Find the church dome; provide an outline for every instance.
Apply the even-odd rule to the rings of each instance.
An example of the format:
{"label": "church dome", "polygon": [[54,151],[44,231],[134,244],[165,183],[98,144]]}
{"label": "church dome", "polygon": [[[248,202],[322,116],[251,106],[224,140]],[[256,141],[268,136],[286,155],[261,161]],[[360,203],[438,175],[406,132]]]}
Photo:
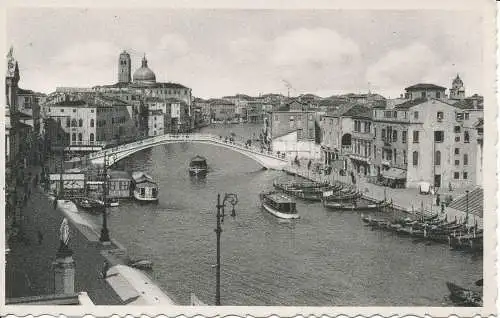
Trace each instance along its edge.
{"label": "church dome", "polygon": [[153,71],[149,68],[148,67],[146,58],[144,57],[142,61],[142,63],[141,67],[134,72],[133,77],[133,82],[135,83],[154,84],[156,81],[156,77]]}

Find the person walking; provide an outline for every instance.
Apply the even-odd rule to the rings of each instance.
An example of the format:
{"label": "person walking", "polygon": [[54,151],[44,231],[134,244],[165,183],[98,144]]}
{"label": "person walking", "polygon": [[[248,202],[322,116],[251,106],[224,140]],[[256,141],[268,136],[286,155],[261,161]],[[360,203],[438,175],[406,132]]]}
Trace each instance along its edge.
{"label": "person walking", "polygon": [[107,260],[105,260],[103,266],[101,274],[102,279],[105,279],[107,277],[107,273],[109,269],[110,266]]}
{"label": "person walking", "polygon": [[38,244],[41,245],[43,241],[43,235],[41,231],[39,229],[37,233],[38,240]]}

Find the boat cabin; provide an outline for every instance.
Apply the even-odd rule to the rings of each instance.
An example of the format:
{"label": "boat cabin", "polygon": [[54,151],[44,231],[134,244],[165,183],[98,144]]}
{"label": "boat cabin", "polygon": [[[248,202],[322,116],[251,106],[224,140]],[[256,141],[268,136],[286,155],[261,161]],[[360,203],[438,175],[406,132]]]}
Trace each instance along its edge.
{"label": "boat cabin", "polygon": [[291,214],[295,214],[297,213],[296,206],[296,202],[295,202],[290,198],[280,193],[272,193],[270,194],[265,194],[263,200],[264,200],[264,204],[268,205],[274,209],[279,211],[279,212]]}

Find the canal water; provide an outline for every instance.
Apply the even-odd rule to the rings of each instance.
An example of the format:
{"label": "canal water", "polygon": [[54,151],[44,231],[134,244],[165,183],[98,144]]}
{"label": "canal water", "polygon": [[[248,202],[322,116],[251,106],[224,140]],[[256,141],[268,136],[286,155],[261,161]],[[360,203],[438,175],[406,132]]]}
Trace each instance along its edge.
{"label": "canal water", "polygon": [[[214,305],[215,285],[216,241],[215,231],[217,193],[237,193],[239,199],[234,220],[230,215],[231,209],[227,208],[222,231],[221,300],[222,305],[369,306],[434,306],[451,305],[445,298],[448,293],[445,283],[451,281],[464,286],[470,285],[482,276],[482,257],[449,250],[446,245],[436,244],[428,246],[403,237],[365,227],[358,213],[326,211],[320,203],[298,202],[299,220],[285,221],[275,218],[261,209],[258,194],[262,191],[271,189],[274,178],[292,178],[279,171],[263,170],[257,163],[236,152],[216,146],[197,144],[171,144],[143,151],[123,160],[120,166],[129,171],[145,170],[158,181],[160,190],[160,203],[142,205],[136,202],[122,202],[119,208],[111,209],[109,224],[111,236],[127,247],[129,254],[135,258],[148,258],[154,262],[153,278],[179,303],[186,305],[193,291],[203,302]],[[211,171],[205,179],[191,178],[187,172],[188,162],[196,155],[206,156]],[[259,131],[260,126],[208,127],[201,131],[225,136],[232,132],[239,136],[247,136]]]}

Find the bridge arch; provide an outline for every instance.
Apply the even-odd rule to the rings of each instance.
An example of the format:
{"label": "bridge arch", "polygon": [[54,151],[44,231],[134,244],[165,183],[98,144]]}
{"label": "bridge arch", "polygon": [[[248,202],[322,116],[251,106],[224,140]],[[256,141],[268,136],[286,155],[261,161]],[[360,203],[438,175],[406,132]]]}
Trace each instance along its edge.
{"label": "bridge arch", "polygon": [[283,158],[275,154],[261,152],[259,149],[248,147],[243,144],[226,142],[220,137],[206,134],[190,134],[182,135],[166,134],[138,141],[108,149],[102,150],[91,154],[86,157],[86,161],[95,164],[104,164],[104,157],[106,156],[107,165],[110,166],[119,161],[135,153],[143,150],[161,145],[177,143],[193,143],[208,144],[221,147],[235,151],[253,160],[262,166],[267,169],[281,169],[288,164],[288,158]]}

